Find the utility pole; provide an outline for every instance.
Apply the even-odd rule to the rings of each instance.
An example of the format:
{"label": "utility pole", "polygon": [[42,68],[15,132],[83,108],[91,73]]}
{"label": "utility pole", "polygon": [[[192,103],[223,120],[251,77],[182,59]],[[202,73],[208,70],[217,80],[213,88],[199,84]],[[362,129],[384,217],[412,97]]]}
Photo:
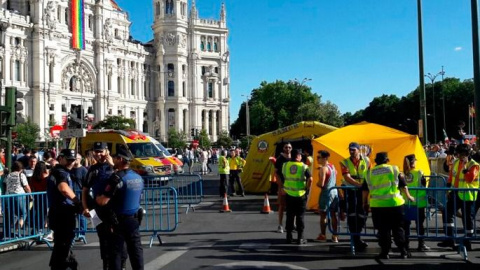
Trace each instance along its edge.
{"label": "utility pole", "polygon": [[428,141],[427,123],[426,102],[426,95],[424,77],[424,70],[423,47],[423,34],[422,11],[422,0],[417,0],[418,24],[418,39],[419,61],[419,79],[420,83],[419,88],[420,94],[419,92],[420,100],[420,114],[419,127],[418,125],[419,131],[419,135],[422,139],[422,144],[426,145]]}
{"label": "utility pole", "polygon": [[472,33],[473,53],[473,58],[474,90],[475,88],[474,94],[475,118],[475,133],[477,138],[480,138],[480,119],[479,115],[480,95],[480,56],[479,39],[479,35],[478,30],[479,32],[478,21],[478,0],[471,0]]}

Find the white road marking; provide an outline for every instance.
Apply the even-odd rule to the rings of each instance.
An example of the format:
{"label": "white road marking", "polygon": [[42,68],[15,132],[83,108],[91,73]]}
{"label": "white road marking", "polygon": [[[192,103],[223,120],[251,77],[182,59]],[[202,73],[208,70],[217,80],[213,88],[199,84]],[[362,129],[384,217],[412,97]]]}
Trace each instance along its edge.
{"label": "white road marking", "polygon": [[187,250],[179,250],[168,252],[158,257],[154,260],[146,264],[144,267],[145,270],[157,270],[162,268],[178,258],[187,252],[188,252],[188,248]]}

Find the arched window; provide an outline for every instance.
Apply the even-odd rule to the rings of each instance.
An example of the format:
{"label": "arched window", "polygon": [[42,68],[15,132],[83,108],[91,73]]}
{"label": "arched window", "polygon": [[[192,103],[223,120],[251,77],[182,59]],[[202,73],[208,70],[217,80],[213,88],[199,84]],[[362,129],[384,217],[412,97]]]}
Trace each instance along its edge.
{"label": "arched window", "polygon": [[214,51],[217,52],[218,52],[218,44],[216,41],[214,44]]}
{"label": "arched window", "polygon": [[15,63],[15,80],[17,81],[21,81],[21,64],[19,60],[16,60]]}
{"label": "arched window", "polygon": [[168,96],[171,97],[175,96],[175,90],[174,81],[168,81]]}
{"label": "arched window", "polygon": [[211,41],[208,41],[207,44],[207,51],[211,51],[210,52],[212,51]]}
{"label": "arched window", "polygon": [[69,85],[69,91],[73,92],[76,91],[77,79],[74,75],[70,80]]}
{"label": "arched window", "polygon": [[208,98],[213,98],[214,88],[214,83],[211,81],[209,81],[208,84]]}
{"label": "arched window", "polygon": [[201,51],[205,51],[205,41],[202,40],[200,44],[200,49]]}
{"label": "arched window", "polygon": [[146,119],[143,123],[143,131],[144,133],[148,133],[148,122]]}
{"label": "arched window", "polygon": [[166,0],[165,11],[166,14],[173,14],[174,6],[173,0]]}
{"label": "arched window", "polygon": [[170,127],[174,127],[175,125],[175,110],[173,109],[169,109],[168,112],[168,126]]}
{"label": "arched window", "polygon": [[160,2],[157,2],[155,5],[155,12],[156,16],[160,16],[160,12],[161,12]]}

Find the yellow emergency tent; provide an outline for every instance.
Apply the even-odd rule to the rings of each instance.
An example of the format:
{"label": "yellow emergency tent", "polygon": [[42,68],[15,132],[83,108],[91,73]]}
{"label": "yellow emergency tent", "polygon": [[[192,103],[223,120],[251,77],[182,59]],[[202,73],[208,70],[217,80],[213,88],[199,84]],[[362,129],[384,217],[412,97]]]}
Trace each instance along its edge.
{"label": "yellow emergency tent", "polygon": [[246,161],[246,164],[241,175],[242,182],[246,192],[259,193],[268,192],[270,188],[270,182],[272,174],[274,170],[273,165],[269,160],[269,158],[275,156],[277,144],[287,142],[291,142],[295,146],[295,141],[310,140],[328,133],[338,128],[314,121],[304,121],[256,137],[251,143]]}
{"label": "yellow emergency tent", "polygon": [[[361,154],[368,155],[374,167],[374,159],[377,152],[387,152],[390,160],[388,164],[398,166],[400,170],[403,170],[403,160],[406,155],[415,154],[417,159],[416,167],[424,172],[424,175],[430,175],[430,170],[429,163],[424,150],[417,136],[413,135],[381,125],[366,122],[362,122],[341,128],[312,141],[314,159],[316,163],[316,155],[319,150],[326,150],[330,152],[329,162],[333,164],[337,170],[337,185],[340,185],[342,177],[340,165],[340,161],[350,156],[348,146],[350,142],[357,142],[361,147]],[[313,174],[314,178],[307,203],[307,209],[313,210],[318,208],[318,198],[320,190],[316,185],[316,181],[318,181],[318,170],[314,170]]]}

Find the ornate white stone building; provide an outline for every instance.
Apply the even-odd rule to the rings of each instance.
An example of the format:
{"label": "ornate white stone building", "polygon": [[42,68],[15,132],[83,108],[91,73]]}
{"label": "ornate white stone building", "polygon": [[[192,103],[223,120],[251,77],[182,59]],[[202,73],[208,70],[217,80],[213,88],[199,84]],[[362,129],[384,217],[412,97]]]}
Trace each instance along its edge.
{"label": "ornate white stone building", "polygon": [[[186,133],[190,139],[191,129],[205,129],[213,141],[221,131],[229,129],[229,108],[230,104],[229,83],[229,49],[227,44],[226,9],[222,4],[219,20],[199,19],[194,0],[189,9],[187,0],[152,0],[154,21],[152,26],[154,39],[146,44],[136,41],[130,35],[128,15],[112,0],[84,0],[85,51],[72,50],[70,0],[1,0],[0,25],[0,69],[3,86],[14,86],[24,94],[24,114],[38,124],[43,132],[53,123],[64,125],[68,116],[75,121],[99,121],[110,115],[121,115],[135,119],[139,130],[147,132],[165,142],[169,128]],[[46,136],[42,131],[42,139]]]}

